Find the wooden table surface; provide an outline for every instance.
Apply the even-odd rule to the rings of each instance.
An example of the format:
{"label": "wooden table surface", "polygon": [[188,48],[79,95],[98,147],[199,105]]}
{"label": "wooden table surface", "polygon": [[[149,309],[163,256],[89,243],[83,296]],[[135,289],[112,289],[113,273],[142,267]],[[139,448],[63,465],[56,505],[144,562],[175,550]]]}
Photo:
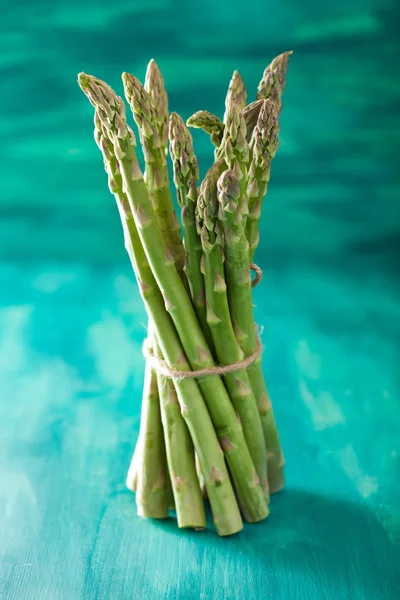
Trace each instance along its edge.
{"label": "wooden table surface", "polygon": [[[8,300],[1,310],[0,366],[2,395],[0,427],[1,454],[0,463],[0,596],[10,600],[61,600],[196,599],[213,600],[238,599],[395,600],[400,595],[399,409],[395,366],[399,348],[383,327],[371,330],[366,316],[375,290],[372,282],[354,302],[354,282],[324,279],[320,274],[307,271],[286,274],[266,273],[264,284],[270,295],[257,291],[257,320],[263,326],[264,362],[287,459],[287,485],[285,491],[273,497],[270,518],[260,525],[247,525],[242,533],[229,539],[219,539],[211,528],[199,533],[178,530],[173,519],[156,523],[136,517],[134,497],[123,485],[138,429],[143,367],[141,352],[145,317],[129,271],[99,271],[91,268],[42,265],[19,270],[2,268],[0,280]],[[346,299],[346,311],[339,322],[335,308],[338,298]]]}

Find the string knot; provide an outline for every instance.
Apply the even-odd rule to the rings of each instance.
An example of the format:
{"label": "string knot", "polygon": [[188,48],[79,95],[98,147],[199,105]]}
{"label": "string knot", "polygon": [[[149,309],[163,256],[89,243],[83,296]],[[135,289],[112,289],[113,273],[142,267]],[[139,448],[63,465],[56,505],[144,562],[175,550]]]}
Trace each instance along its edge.
{"label": "string knot", "polygon": [[[179,380],[187,378],[199,378],[207,376],[219,376],[229,374],[248,367],[261,356],[262,349],[261,341],[256,326],[256,348],[252,354],[240,361],[227,365],[216,365],[212,367],[194,370],[180,370],[169,367],[165,361],[155,356],[146,339],[143,344],[142,352],[145,357],[153,369],[159,374],[169,378]],[[250,267],[256,274],[255,278],[252,282],[252,288],[259,284],[262,278],[262,270],[256,264],[252,263]]]}

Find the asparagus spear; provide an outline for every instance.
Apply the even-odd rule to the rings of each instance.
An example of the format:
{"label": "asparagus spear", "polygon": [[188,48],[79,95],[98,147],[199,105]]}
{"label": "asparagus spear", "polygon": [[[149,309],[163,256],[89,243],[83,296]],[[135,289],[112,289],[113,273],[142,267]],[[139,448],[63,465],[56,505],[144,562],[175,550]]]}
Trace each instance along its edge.
{"label": "asparagus spear", "polygon": [[275,155],[278,148],[279,121],[275,102],[272,98],[264,101],[250,144],[251,151],[253,156],[248,175],[248,190],[247,190],[249,213],[246,225],[246,234],[249,244],[249,257],[251,263],[259,242],[259,221],[261,213],[262,202],[265,195],[270,178],[270,167],[271,161]]}
{"label": "asparagus spear", "polygon": [[[172,380],[159,375],[157,379],[161,410],[161,414],[164,431],[168,466],[171,479],[178,524],[180,528],[192,527],[196,529],[205,528],[206,524],[202,494],[196,472],[195,457],[193,445],[187,426],[182,416],[176,391]],[[156,357],[163,359],[161,349],[156,339],[153,348]]]}
{"label": "asparagus spear", "polygon": [[288,60],[293,51],[288,51],[276,57],[266,68],[258,87],[257,99],[266,99],[270,98],[274,101],[279,114],[282,107],[281,95],[282,97],[286,82],[286,74],[288,66]]}
{"label": "asparagus spear", "polygon": [[[225,236],[225,250],[226,260],[225,264],[230,311],[234,325],[236,336],[242,350],[246,356],[253,354],[257,347],[257,337],[254,321],[251,282],[248,253],[248,244],[239,207],[239,183],[234,172],[225,170],[218,181],[219,197],[221,220]],[[283,485],[283,468],[284,462],[277,429],[274,418],[272,407],[265,384],[260,357],[248,367],[247,372],[252,388],[257,400],[266,444],[268,463],[268,479],[271,492],[277,492]]]}
{"label": "asparagus spear", "polygon": [[[146,167],[146,185],[153,199],[156,218],[158,226],[179,272],[184,269],[185,255],[180,235],[180,227],[174,210],[169,186],[166,156],[168,140],[164,134],[165,102],[164,94],[162,105],[158,110],[159,116],[153,107],[151,97],[136,77],[125,72],[124,77],[124,84],[125,94],[131,109],[138,128],[143,149]],[[155,66],[151,70],[154,79]],[[147,79],[149,86],[150,74]],[[160,137],[160,130],[163,138]],[[162,124],[160,129],[160,120]]]}
{"label": "asparagus spear", "polygon": [[[181,415],[176,392],[173,381],[162,376],[157,377],[169,469],[172,476],[172,482],[178,523],[179,527],[193,526],[197,529],[205,527],[205,518],[203,502],[195,467],[193,444],[186,425]],[[168,151],[168,98],[163,78],[156,62],[152,59],[147,67],[144,89],[148,92],[155,117],[155,124],[160,140],[161,150],[167,157]],[[165,242],[172,248],[176,247],[175,230],[169,230],[161,217],[167,211],[172,222],[177,219],[173,208],[172,201],[158,208],[157,204],[161,199],[155,194],[154,199],[159,228],[162,232]],[[155,338],[154,343],[155,354],[159,359],[163,359],[161,348]],[[181,269],[180,255],[175,255],[175,262],[179,272]],[[164,178],[168,180],[167,166],[165,161],[161,168],[164,172]],[[186,448],[188,452],[182,452],[182,448]]]}
{"label": "asparagus spear", "polygon": [[[169,189],[168,178],[168,173],[165,155],[165,150],[163,153],[160,131],[160,122],[161,124],[161,130],[164,117],[163,112],[168,109],[164,102],[162,102],[157,114],[153,107],[153,98],[142,90],[141,86],[138,82],[137,98],[134,115],[139,128],[140,135],[145,152],[146,172],[148,179],[148,186],[153,199],[159,210],[156,212],[163,212],[164,206],[168,204],[168,193]],[[154,84],[155,92],[159,88],[156,71],[152,68],[147,77],[148,83]],[[137,472],[143,457],[136,465],[132,465],[129,470],[128,477],[132,478]],[[155,342],[151,333],[153,329],[150,323],[149,328],[149,341],[152,346]],[[166,226],[170,225],[171,219],[165,219]],[[146,423],[141,421],[141,429],[146,428]],[[170,244],[171,250],[175,241],[173,237]],[[151,114],[151,119],[147,118]],[[157,381],[155,385],[157,388]]]}
{"label": "asparagus spear", "polygon": [[[158,376],[155,383],[158,388],[161,405],[161,411],[165,433],[165,440],[168,456],[168,461],[171,467],[173,490],[179,528],[191,526],[201,528],[205,526],[205,518],[201,495],[194,464],[193,446],[185,424],[180,414],[179,405],[176,399],[177,412],[169,406],[170,399],[176,395],[172,381],[165,382],[165,378]],[[137,112],[137,122],[141,136],[147,146],[147,158],[149,154],[151,145],[156,146],[160,143],[159,153],[153,150],[154,162],[148,162],[148,168],[154,170],[158,168],[159,172],[164,174],[164,180],[169,181],[166,166],[162,158],[167,152],[167,140],[163,132],[165,128],[165,122],[168,118],[166,94],[163,95],[159,72],[153,60],[149,67],[147,77],[147,84],[159,94],[153,96],[152,103],[158,100],[157,109],[153,111],[149,105],[149,99],[138,84],[137,102],[131,100]],[[173,210],[172,202],[168,202],[168,195],[159,193],[153,187],[153,197],[160,224],[165,224],[165,214],[168,213],[167,223],[171,221],[175,214]],[[148,338],[156,349],[158,357],[163,358],[155,336],[149,326]],[[174,248],[174,230],[164,228],[164,239]],[[185,442],[178,451],[181,457],[177,456],[175,445],[177,440],[171,439],[171,433],[178,436],[179,440]],[[146,466],[146,456],[142,455],[135,468],[140,471],[142,463]],[[155,443],[165,442],[160,430],[160,439],[152,441]],[[148,184],[151,189],[154,182],[149,178]],[[190,461],[194,475],[194,480],[190,469]],[[147,422],[143,420],[145,431]],[[178,254],[174,258],[178,263]],[[184,448],[188,452],[181,452]],[[149,119],[150,114],[154,119]]]}
{"label": "asparagus spear", "polygon": [[140,437],[141,449],[140,461],[137,462],[136,500],[138,515],[143,517],[162,518],[168,518],[168,503],[166,469],[167,464],[166,459],[165,446],[161,418],[156,373],[147,362],[145,370],[145,379],[143,393],[141,417],[142,433]]}
{"label": "asparagus spear", "polygon": [[[145,88],[134,76],[126,75],[126,94],[139,130],[145,157],[147,186],[152,196],[158,226],[162,234],[164,242],[170,250],[174,261],[183,281],[187,284],[186,278],[182,270],[184,262],[184,253],[180,237],[180,231],[169,190],[168,173],[166,158],[168,150],[168,99],[162,76],[154,60],[149,63],[146,75]],[[175,496],[178,523],[194,522],[197,509],[195,497],[192,516],[185,505],[189,498],[188,494],[174,489],[174,494],[179,497],[179,502]],[[168,437],[171,433],[168,427],[165,432],[167,451],[171,446],[172,442]],[[164,390],[163,380],[158,376],[158,390]],[[157,340],[153,340],[153,345],[158,348],[158,353],[162,359],[161,352]],[[197,517],[197,526],[201,528],[202,514]],[[170,386],[174,387],[171,381]]]}
{"label": "asparagus spear", "polygon": [[196,229],[195,212],[197,197],[196,183],[199,177],[197,159],[194,153],[192,138],[186,126],[180,116],[176,113],[171,113],[169,127],[170,151],[174,168],[174,181],[177,191],[177,198],[181,209],[181,217],[184,235],[184,243],[186,254],[185,272],[189,283],[191,296],[201,327],[210,348],[213,349],[213,344],[206,316],[204,281],[200,266],[202,252],[199,237]]}
{"label": "asparagus spear", "polygon": [[[169,481],[166,475],[166,460],[164,439],[161,420],[156,378],[154,370],[146,363],[145,376],[145,381],[142,400],[141,430],[135,451],[128,474],[127,481],[128,488],[135,488],[138,514],[145,517],[160,518],[166,518],[168,514]],[[120,186],[122,181],[118,171],[118,166],[110,143],[104,135],[103,126],[99,115],[96,111],[94,120],[95,128],[95,140],[103,154],[105,169],[108,175],[110,190],[118,189],[116,181],[120,180]]]}
{"label": "asparagus spear", "polygon": [[247,95],[245,85],[243,80],[241,76],[237,70],[235,70],[229,85],[228,91],[226,99],[226,106],[227,108],[230,102],[235,102],[241,111],[245,108],[246,104]]}
{"label": "asparagus spear", "polygon": [[[203,251],[203,271],[205,282],[207,310],[207,319],[212,333],[218,359],[221,364],[227,365],[242,361],[244,357],[243,353],[236,339],[231,320],[228,303],[227,290],[224,273],[221,224],[217,218],[217,209],[218,205],[216,184],[219,173],[217,169],[212,168],[208,173],[200,189],[197,214],[197,226],[200,233]],[[267,486],[267,471],[266,452],[262,427],[256,400],[247,374],[245,369],[240,369],[232,373],[226,374],[224,379],[233,404],[240,418],[245,438],[258,476],[256,480],[260,481],[264,490]]]}
{"label": "asparagus spear", "polygon": [[247,191],[247,167],[249,159],[249,146],[246,137],[246,123],[238,105],[235,101],[229,99],[226,109],[224,119],[225,126],[223,139],[218,150],[218,156],[224,159],[229,169],[233,170],[236,174],[240,182],[241,205],[240,205],[242,214],[245,220],[248,214]]}
{"label": "asparagus spear", "polygon": [[168,96],[165,87],[163,78],[159,68],[154,59],[149,62],[146,72],[144,88],[150,96],[151,104],[155,114],[158,134],[161,142],[161,147],[166,155],[168,150]]}
{"label": "asparagus spear", "polygon": [[190,127],[203,129],[207,133],[211,136],[211,140],[213,144],[218,148],[223,138],[224,125],[222,121],[216,116],[209,112],[204,110],[200,110],[193,114],[187,121],[187,125]]}
{"label": "asparagus spear", "polygon": [[[123,102],[105,83],[93,77],[80,73],[79,78],[79,85],[95,108],[98,119],[101,123],[101,131],[96,132],[98,142],[102,151],[109,180],[109,186],[116,199],[125,234],[125,243],[149,317],[153,322],[163,355],[171,368],[186,370],[190,368],[175,329],[169,316],[166,311],[163,299],[145,255],[128,199],[123,190],[123,182],[120,170],[121,156],[126,157],[125,149],[132,156],[134,149],[134,134],[125,123]],[[237,532],[243,527],[224,459],[208,411],[198,386],[194,379],[182,379],[175,382],[177,392],[182,414],[188,426],[200,463],[217,530],[220,535],[229,535]],[[136,162],[130,165],[134,176],[138,177],[139,168]],[[122,139],[126,144],[121,144]]]}
{"label": "asparagus spear", "polygon": [[[107,85],[104,93],[92,97],[99,107],[104,118],[103,122],[113,143],[120,168],[125,191],[133,214],[143,248],[154,276],[163,295],[165,306],[172,318],[192,369],[213,368],[215,364],[196,316],[191,302],[179,277],[157,226],[153,208],[137,161],[132,137],[127,129],[124,110],[121,106],[122,102]],[[269,513],[260,484],[256,485],[253,475],[254,469],[248,449],[225,387],[220,377],[214,375],[199,380],[199,385],[206,401],[218,435],[225,445],[229,439],[229,450],[226,455],[235,484],[241,507],[247,519],[254,522],[264,519]],[[95,89],[99,81],[91,78],[90,82]],[[163,352],[162,340],[158,337]],[[126,80],[125,73],[122,80]]]}

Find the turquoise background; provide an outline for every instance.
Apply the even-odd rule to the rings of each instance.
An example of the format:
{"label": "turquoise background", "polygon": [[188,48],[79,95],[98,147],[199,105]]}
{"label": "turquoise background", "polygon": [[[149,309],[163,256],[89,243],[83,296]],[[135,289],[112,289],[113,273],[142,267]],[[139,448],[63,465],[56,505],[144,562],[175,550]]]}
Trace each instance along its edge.
{"label": "turquoise background", "polygon": [[[400,492],[399,345],[400,323],[399,274],[400,239],[399,176],[400,95],[398,26],[400,11],[395,0],[339,0],[331,4],[314,0],[252,1],[121,0],[93,2],[12,1],[1,3],[0,46],[0,184],[0,595],[8,600],[238,599],[393,600],[400,597]],[[231,539],[218,539],[211,529],[203,533],[178,532],[173,521],[153,523],[136,518],[134,499],[123,484],[138,430],[143,368],[141,349],[146,319],[125,253],[118,218],[92,134],[92,109],[75,83],[80,70],[103,77],[122,94],[120,73],[127,69],[143,79],[147,62],[154,56],[165,75],[171,107],[185,118],[200,107],[222,115],[225,92],[233,69],[240,69],[252,100],[263,69],[275,55],[293,49],[282,115],[281,147],[273,164],[271,184],[263,215],[261,244],[257,260],[266,276],[255,294],[257,322],[263,327],[264,365],[287,459],[287,489],[272,499],[271,518]],[[212,149],[205,135],[196,131],[195,142],[203,173],[212,160]]]}

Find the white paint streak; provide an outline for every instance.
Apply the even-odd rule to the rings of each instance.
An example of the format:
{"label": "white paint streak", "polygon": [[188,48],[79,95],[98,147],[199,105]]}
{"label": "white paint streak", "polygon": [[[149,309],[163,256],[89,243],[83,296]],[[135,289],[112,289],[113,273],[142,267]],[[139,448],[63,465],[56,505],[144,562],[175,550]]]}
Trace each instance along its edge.
{"label": "white paint streak", "polygon": [[77,274],[73,272],[46,272],[37,276],[32,282],[32,286],[42,292],[47,294],[51,294],[57,291],[64,285],[72,282],[76,280]]}
{"label": "white paint streak", "polygon": [[139,294],[137,286],[134,282],[134,275],[130,278],[124,275],[119,275],[114,278],[113,287],[118,300],[118,309],[120,314],[125,314],[132,315],[138,312],[138,306],[141,310],[141,303],[138,302],[139,298]]}
{"label": "white paint streak", "polygon": [[347,445],[346,447],[338,452],[339,459],[341,466],[347,475],[351,480],[363,498],[367,499],[378,491],[378,482],[376,477],[373,477],[366,474],[361,470],[356,453],[351,445]]}
{"label": "white paint streak", "polygon": [[330,393],[326,391],[320,391],[315,395],[312,394],[304,380],[300,380],[299,385],[301,397],[309,412],[315,428],[318,431],[339,425],[346,425],[346,420],[344,414],[343,414],[339,405],[335,401]]}
{"label": "white paint streak", "polygon": [[317,353],[312,353],[307,340],[300,340],[295,351],[295,357],[299,368],[303,375],[310,379],[317,380],[320,378],[321,366],[320,362],[320,358]]}
{"label": "white paint streak", "polygon": [[25,331],[30,319],[34,307],[30,305],[23,305],[10,307],[0,309],[0,329],[1,333],[0,340],[0,373],[19,371],[26,361],[26,348],[24,343]]}
{"label": "white paint streak", "polygon": [[18,512],[21,508],[21,503],[33,506],[37,506],[37,499],[34,490],[26,473],[20,468],[14,465],[12,469],[0,466],[0,480],[7,483],[0,488],[0,515],[2,512],[6,519],[10,519],[14,512]]}
{"label": "white paint streak", "polygon": [[[130,338],[127,330],[119,319],[110,315],[104,315],[102,321],[91,325],[88,330],[88,344],[89,350],[94,357],[96,362],[97,372],[105,383],[116,388],[123,389],[132,373],[138,363],[138,357],[141,351],[138,347]],[[142,363],[139,368],[142,369]]]}

